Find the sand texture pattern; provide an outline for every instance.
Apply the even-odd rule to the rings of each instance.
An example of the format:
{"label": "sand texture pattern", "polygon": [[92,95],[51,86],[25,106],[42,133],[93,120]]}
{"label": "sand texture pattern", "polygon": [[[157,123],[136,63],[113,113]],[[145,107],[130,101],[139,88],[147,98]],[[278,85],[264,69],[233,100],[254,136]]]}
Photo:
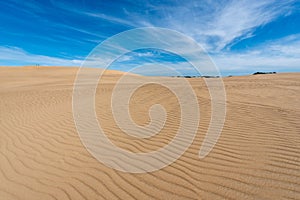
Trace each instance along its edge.
{"label": "sand texture pattern", "polygon": [[[78,68],[48,67],[0,67],[0,199],[6,200],[89,199],[300,199],[300,73],[274,74],[223,78],[227,96],[227,111],[225,124],[218,142],[210,153],[203,159],[199,159],[199,151],[210,121],[211,114],[210,109],[211,103],[208,90],[202,77],[188,79],[197,96],[201,117],[197,134],[191,146],[176,162],[158,171],[141,174],[125,173],[109,168],[94,158],[82,144],[74,123],[72,109],[72,98],[73,84]],[[157,84],[149,84],[139,88],[133,95],[129,104],[132,119],[139,125],[143,126],[149,123],[149,108],[154,104],[162,104],[168,116],[164,127],[157,135],[145,140],[126,135],[118,128],[111,111],[111,96],[116,80],[122,76],[121,72],[107,71],[97,88],[95,108],[97,117],[109,139],[117,146],[132,152],[147,152],[154,151],[169,143],[176,134],[180,123],[180,106],[176,97],[169,89]],[[172,81],[176,85],[177,78],[155,77]],[[147,77],[131,75],[135,78],[147,79]]]}

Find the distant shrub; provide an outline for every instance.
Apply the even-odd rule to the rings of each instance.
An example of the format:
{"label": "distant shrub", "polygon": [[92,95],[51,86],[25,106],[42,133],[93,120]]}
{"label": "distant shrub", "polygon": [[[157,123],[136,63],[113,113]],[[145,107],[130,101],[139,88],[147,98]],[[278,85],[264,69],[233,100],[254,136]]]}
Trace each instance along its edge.
{"label": "distant shrub", "polygon": [[253,73],[253,75],[264,74],[276,74],[276,72],[257,72]]}

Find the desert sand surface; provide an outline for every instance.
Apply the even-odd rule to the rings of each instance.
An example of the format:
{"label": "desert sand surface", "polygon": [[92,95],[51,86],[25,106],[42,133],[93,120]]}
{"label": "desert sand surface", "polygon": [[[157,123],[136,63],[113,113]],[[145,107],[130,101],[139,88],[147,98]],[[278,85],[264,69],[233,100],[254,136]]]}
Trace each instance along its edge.
{"label": "desert sand surface", "polygon": [[[191,146],[176,162],[160,170],[149,173],[139,174],[124,173],[110,168],[95,159],[84,147],[76,130],[72,112],[72,97],[73,85],[78,67],[0,67],[0,199],[11,200],[21,199],[25,200],[68,199],[300,199],[300,73],[290,73],[228,77],[223,79],[227,96],[227,111],[225,124],[218,142],[210,153],[203,159],[199,159],[198,153],[206,132],[210,119],[210,97],[203,78],[188,79],[198,98],[201,115],[198,132]],[[95,106],[97,116],[108,136],[115,145],[133,152],[148,152],[163,147],[175,136],[180,120],[180,112],[177,99],[169,90],[156,84],[148,84],[138,89],[133,95],[129,105],[132,119],[141,126],[149,122],[148,111],[151,105],[158,103],[164,106],[167,113],[167,120],[164,127],[159,134],[144,141],[124,134],[117,126],[111,113],[110,104],[112,90],[116,81],[123,73],[115,71],[108,71],[97,89]],[[176,78],[156,77],[160,79],[171,79],[176,84]]]}

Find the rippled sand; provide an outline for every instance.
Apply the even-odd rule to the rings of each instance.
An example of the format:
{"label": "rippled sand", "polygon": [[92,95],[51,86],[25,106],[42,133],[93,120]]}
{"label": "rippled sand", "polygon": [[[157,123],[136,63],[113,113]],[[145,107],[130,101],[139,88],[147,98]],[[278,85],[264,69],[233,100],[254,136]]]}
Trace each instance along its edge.
{"label": "rippled sand", "polygon": [[[274,74],[224,78],[227,96],[227,114],[223,131],[218,142],[208,156],[200,160],[198,154],[210,120],[210,97],[203,78],[188,79],[198,98],[201,117],[198,132],[194,141],[187,151],[174,163],[158,171],[142,174],[133,174],[121,172],[107,167],[95,159],[85,148],[81,142],[74,123],[72,111],[72,96],[73,84],[78,68],[44,67],[37,68],[33,67],[0,67],[0,199],[26,199],[30,200],[61,199],[255,199],[300,199],[300,73]],[[127,135],[118,128],[111,113],[111,95],[115,82],[123,73],[115,71],[108,71],[97,89],[95,107],[98,120],[107,135],[115,145],[133,152],[149,152],[161,148],[173,139],[180,124],[180,107],[176,96],[168,89],[156,84],[149,84],[139,88],[133,95],[129,104],[132,119],[141,126],[149,123],[149,109],[154,103],[163,105],[167,113],[167,119],[164,128],[155,136],[145,140],[135,138]],[[156,77],[160,80],[165,79],[176,83],[177,78],[168,78]],[[148,77],[136,77],[146,80]]]}

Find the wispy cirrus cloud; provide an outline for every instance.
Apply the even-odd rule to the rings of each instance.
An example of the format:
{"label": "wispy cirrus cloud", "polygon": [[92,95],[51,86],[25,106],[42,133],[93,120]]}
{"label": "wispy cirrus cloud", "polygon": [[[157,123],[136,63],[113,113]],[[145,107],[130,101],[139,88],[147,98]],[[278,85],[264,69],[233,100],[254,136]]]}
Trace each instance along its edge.
{"label": "wispy cirrus cloud", "polygon": [[10,66],[11,65],[36,65],[36,64],[48,66],[77,66],[81,64],[83,60],[79,59],[66,59],[41,55],[31,54],[18,47],[10,47],[0,46],[0,65],[3,66],[7,65],[8,62]]}
{"label": "wispy cirrus cloud", "polygon": [[[295,34],[279,39],[266,42],[247,50],[241,51],[227,51],[215,53],[211,53],[210,56],[213,61],[221,72],[221,75],[251,74],[257,71],[276,71],[280,72],[297,71],[300,69],[300,34]],[[114,69],[124,70],[139,66],[142,66],[148,63],[156,64],[157,63],[175,70],[184,75],[199,75],[188,62],[181,59],[177,59],[173,56],[168,56],[166,52],[159,56],[156,55],[158,54],[150,52],[134,53],[120,57],[113,65]],[[155,71],[146,67],[143,67],[138,70],[138,73],[146,75],[158,75],[160,74],[156,67]],[[187,52],[191,51],[191,49],[182,49],[182,46],[174,44],[174,49],[178,48],[178,51]],[[166,74],[169,70],[161,68],[161,73]],[[177,74],[171,73],[168,75],[175,75]],[[139,59],[141,56],[143,60]]]}
{"label": "wispy cirrus cloud", "polygon": [[252,73],[256,71],[279,71],[283,72],[294,71],[299,71],[300,67],[300,35],[296,34],[282,38],[277,40],[271,41],[266,42],[246,51],[234,52],[227,52],[211,55],[216,64],[221,70],[225,74],[234,73],[232,74],[247,73]]}
{"label": "wispy cirrus cloud", "polygon": [[234,44],[244,39],[254,36],[256,29],[274,21],[280,17],[284,17],[293,13],[295,0],[280,1],[272,0],[250,1],[240,0],[242,1],[233,0],[223,1],[206,1],[202,2],[196,1],[186,1],[183,6],[182,2],[166,1],[158,5],[150,1],[146,1],[142,4],[137,3],[128,10],[125,6],[121,11],[120,16],[116,17],[108,13],[93,11],[86,9],[79,10],[66,6],[59,6],[69,12],[74,12],[79,15],[107,21],[109,23],[121,25],[129,28],[148,27],[154,26],[174,29],[190,36],[211,52],[216,52],[228,49]]}
{"label": "wispy cirrus cloud", "polygon": [[293,12],[294,0],[280,1],[271,0],[253,1],[247,1],[243,0],[239,1],[233,0],[228,1],[207,1],[205,2],[187,1],[184,7],[181,4],[169,6],[163,5],[159,6],[151,5],[152,9],[159,13],[159,18],[154,17],[151,21],[153,25],[166,27],[177,30],[191,36],[203,45],[208,51],[219,51],[245,38],[252,37],[256,29],[269,23],[276,20],[277,18],[289,15]]}
{"label": "wispy cirrus cloud", "polygon": [[202,34],[209,39],[211,37],[216,37],[216,41],[212,45],[216,50],[220,50],[240,40],[253,36],[254,31],[259,27],[266,25],[266,24],[276,20],[279,16],[285,16],[291,14],[292,2],[294,1],[266,1],[233,1],[228,4],[224,5],[224,8],[218,11],[213,14],[213,20],[207,24],[207,31]]}

